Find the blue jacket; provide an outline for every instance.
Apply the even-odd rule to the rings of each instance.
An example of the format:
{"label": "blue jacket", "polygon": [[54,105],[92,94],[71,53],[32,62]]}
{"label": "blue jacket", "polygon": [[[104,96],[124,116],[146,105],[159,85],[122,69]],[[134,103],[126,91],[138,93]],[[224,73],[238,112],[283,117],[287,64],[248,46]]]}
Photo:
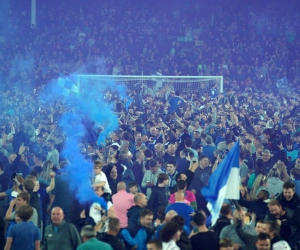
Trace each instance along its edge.
{"label": "blue jacket", "polygon": [[152,233],[150,229],[148,228],[143,227],[140,223],[140,221],[136,222],[132,221],[133,222],[129,222],[128,227],[122,230],[121,232],[122,238],[123,238],[126,250],[131,250],[133,246],[138,246],[137,250],[145,250],[147,249],[146,244],[148,240],[152,237]]}
{"label": "blue jacket", "polygon": [[168,110],[169,113],[171,113],[175,111],[175,112],[178,111],[179,102],[182,103],[185,101],[180,97],[178,96],[174,96],[170,98],[169,102],[170,106]]}

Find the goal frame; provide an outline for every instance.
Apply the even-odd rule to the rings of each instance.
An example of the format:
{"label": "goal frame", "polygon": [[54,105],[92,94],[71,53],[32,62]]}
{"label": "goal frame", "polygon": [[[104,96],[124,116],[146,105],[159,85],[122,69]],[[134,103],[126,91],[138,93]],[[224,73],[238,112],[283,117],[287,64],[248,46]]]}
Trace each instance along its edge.
{"label": "goal frame", "polygon": [[154,75],[150,76],[140,75],[106,75],[88,74],[81,74],[77,75],[77,85],[80,91],[81,83],[81,78],[85,77],[90,78],[94,78],[94,79],[98,77],[103,79],[107,78],[108,79],[124,79],[128,80],[130,79],[134,80],[141,79],[149,80],[162,79],[180,79],[184,80],[185,78],[188,79],[199,79],[200,82],[202,80],[200,79],[210,80],[219,79],[220,83],[219,89],[220,93],[224,93],[223,80],[223,76],[162,76]]}

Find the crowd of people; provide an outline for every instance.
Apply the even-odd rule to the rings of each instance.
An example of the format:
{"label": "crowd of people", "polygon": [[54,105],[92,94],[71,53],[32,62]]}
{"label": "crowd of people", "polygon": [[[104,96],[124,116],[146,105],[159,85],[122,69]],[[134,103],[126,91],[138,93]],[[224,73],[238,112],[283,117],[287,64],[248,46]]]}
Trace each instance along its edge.
{"label": "crowd of people", "polygon": [[12,1],[10,11],[3,10],[1,17],[6,26],[0,34],[2,46],[0,59],[1,65],[1,77],[9,89],[11,83],[23,87],[29,85],[39,87],[48,83],[50,79],[56,79],[59,75],[70,73],[128,75],[149,75],[158,73],[171,76],[204,75],[223,75],[227,85],[243,88],[255,85],[258,89],[263,86],[272,88],[280,78],[292,88],[299,88],[299,42],[296,35],[299,31],[297,8],[292,2],[288,5],[277,2],[266,1],[262,3],[247,2],[240,5],[237,0],[227,5],[217,1],[198,3],[189,0],[184,3],[177,1],[164,5],[157,1],[149,3],[141,3],[137,1],[124,2],[120,1],[116,4],[95,1],[85,2],[77,1],[66,1],[60,4],[56,1],[37,3],[37,25],[27,26],[31,10],[25,2]]}
{"label": "crowd of people", "polygon": [[[224,4],[217,1],[204,4],[193,1],[182,3],[175,1],[165,6],[159,2],[127,1],[101,2],[101,9],[98,1],[54,1],[37,4],[37,24],[28,28],[29,8],[25,2],[3,1],[0,18],[8,25],[0,31],[1,120],[0,125],[0,194],[1,200],[0,249],[101,249],[116,250],[223,249],[259,250],[276,249],[299,249],[300,233],[300,167],[299,66],[298,61],[300,50],[297,6],[274,2],[236,4],[239,0]],[[142,75],[194,76],[222,75],[224,79],[224,93],[220,91],[218,82],[200,80],[199,88],[185,88],[169,82],[154,90],[146,93],[140,89],[129,89],[130,104],[111,90],[98,100],[100,113],[103,100],[110,103],[118,119],[118,129],[112,131],[99,145],[98,138],[105,129],[105,120],[101,126],[90,121],[83,134],[79,133],[75,154],[82,154],[91,167],[87,187],[106,202],[82,202],[70,178],[73,161],[65,153],[65,146],[70,136],[60,121],[65,112],[70,112],[67,98],[46,102],[42,92],[51,81],[72,73],[122,75]],[[236,141],[240,140],[240,200],[225,200],[216,223],[212,225],[206,199],[200,190],[209,184],[210,177],[222,162]],[[77,135],[75,123],[72,132]]]}

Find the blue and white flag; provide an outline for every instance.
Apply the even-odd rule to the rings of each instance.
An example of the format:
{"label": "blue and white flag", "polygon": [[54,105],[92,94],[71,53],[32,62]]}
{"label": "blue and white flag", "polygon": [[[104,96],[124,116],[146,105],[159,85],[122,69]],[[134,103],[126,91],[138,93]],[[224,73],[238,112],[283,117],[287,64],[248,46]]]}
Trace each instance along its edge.
{"label": "blue and white flag", "polygon": [[77,96],[79,93],[79,89],[76,85],[76,84],[71,81],[68,77],[64,77],[66,78],[59,78],[57,84],[58,87],[60,88],[61,94],[62,95],[66,97],[77,97]]}
{"label": "blue and white flag", "polygon": [[239,150],[240,144],[238,140],[233,147],[227,154],[221,163],[213,173],[209,179],[208,185],[201,189],[202,194],[208,202],[207,207],[210,212],[212,216],[212,225],[214,225],[217,220],[219,216],[220,211],[225,198],[228,199],[239,199],[239,185],[240,181],[239,166]]}

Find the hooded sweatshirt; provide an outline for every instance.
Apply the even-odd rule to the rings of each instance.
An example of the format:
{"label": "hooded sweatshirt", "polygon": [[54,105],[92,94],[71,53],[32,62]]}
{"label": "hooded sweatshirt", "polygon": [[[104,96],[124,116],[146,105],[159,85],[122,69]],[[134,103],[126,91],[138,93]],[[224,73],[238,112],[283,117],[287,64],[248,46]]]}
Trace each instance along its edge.
{"label": "hooded sweatshirt", "polygon": [[138,222],[140,213],[144,208],[138,205],[136,205],[134,206],[129,209],[128,210],[127,214],[128,220],[128,222],[132,221],[137,223]]}
{"label": "hooded sweatshirt", "polygon": [[276,197],[280,194],[281,194],[283,190],[283,184],[285,183],[278,178],[276,177],[271,177],[269,178],[268,179],[268,185],[267,189],[269,193],[269,197],[271,198]]}

